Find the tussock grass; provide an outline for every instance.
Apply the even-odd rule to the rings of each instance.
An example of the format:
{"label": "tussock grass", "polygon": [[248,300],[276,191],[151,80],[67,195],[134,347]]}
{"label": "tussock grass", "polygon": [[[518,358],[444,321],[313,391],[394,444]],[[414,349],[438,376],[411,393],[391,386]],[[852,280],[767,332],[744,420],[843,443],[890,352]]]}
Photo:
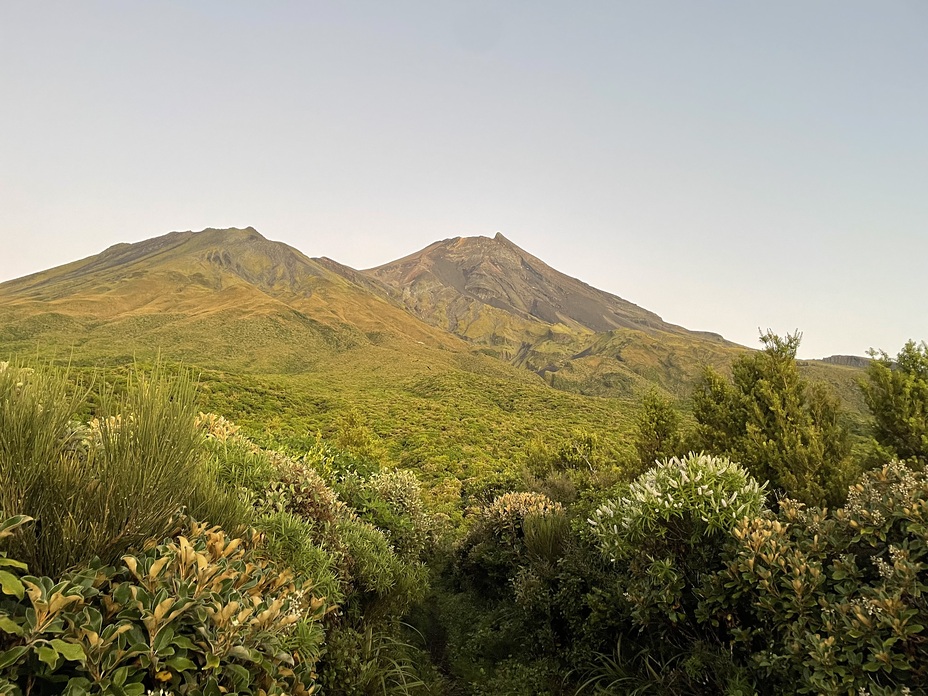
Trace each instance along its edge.
{"label": "tussock grass", "polygon": [[188,374],[169,376],[157,367],[150,373],[131,372],[123,392],[103,388],[97,418],[87,425],[73,419],[84,407],[89,390],[73,387],[67,371],[47,366],[32,368],[13,363],[0,372],[0,515],[9,516],[24,514],[37,520],[30,533],[16,536],[14,554],[28,564],[32,572],[54,575],[97,556],[110,564],[130,549],[142,547],[148,540],[164,538],[176,528],[181,511],[234,530],[247,521],[246,506],[217,485],[210,463],[203,457],[202,440],[193,423],[196,413],[195,387]]}

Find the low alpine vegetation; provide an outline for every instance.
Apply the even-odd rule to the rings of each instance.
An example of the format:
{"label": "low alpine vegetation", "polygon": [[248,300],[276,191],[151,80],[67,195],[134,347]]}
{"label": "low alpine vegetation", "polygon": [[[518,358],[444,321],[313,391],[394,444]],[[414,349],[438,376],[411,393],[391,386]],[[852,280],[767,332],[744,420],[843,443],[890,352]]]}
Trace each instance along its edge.
{"label": "low alpine vegetation", "polygon": [[[581,694],[866,694],[874,696],[928,692],[928,476],[925,472],[926,346],[909,343],[895,359],[876,353],[861,388],[873,414],[868,433],[851,427],[827,387],[804,380],[795,362],[799,337],[765,334],[762,351],[737,358],[728,376],[708,371],[688,403],[654,392],[645,396],[624,447],[594,431],[571,427],[560,440],[527,434],[520,456],[501,456],[498,467],[465,464],[451,476],[426,462],[396,461],[395,444],[376,434],[356,407],[345,411],[327,436],[241,427],[222,415],[200,412],[190,375],[161,367],[82,382],[82,374],[13,362],[0,364],[0,695],[228,694],[575,696]],[[457,444],[435,441],[416,451]]]}

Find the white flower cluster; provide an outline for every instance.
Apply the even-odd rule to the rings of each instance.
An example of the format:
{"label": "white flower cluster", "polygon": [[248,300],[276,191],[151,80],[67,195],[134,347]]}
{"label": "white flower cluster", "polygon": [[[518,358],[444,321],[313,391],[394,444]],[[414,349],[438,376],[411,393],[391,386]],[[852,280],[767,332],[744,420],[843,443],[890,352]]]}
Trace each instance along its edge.
{"label": "white flower cluster", "polygon": [[681,459],[673,458],[662,462],[646,472],[630,485],[625,495],[602,505],[588,521],[606,553],[615,559],[623,554],[624,548],[634,546],[643,540],[668,536],[676,526],[697,526],[699,534],[712,534],[718,531],[728,531],[741,519],[759,513],[765,498],[764,486],[758,484],[740,465],[724,458],[692,453]]}

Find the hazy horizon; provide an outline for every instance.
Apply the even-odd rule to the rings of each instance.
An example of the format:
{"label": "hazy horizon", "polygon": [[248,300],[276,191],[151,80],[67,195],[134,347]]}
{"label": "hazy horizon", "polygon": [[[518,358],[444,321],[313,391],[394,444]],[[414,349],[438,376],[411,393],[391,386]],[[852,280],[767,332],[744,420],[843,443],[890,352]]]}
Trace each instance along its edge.
{"label": "hazy horizon", "polygon": [[0,5],[0,84],[6,99],[0,118],[0,282],[93,255],[116,243],[138,241],[177,230],[253,226],[266,237],[360,269],[383,264],[447,237],[502,234],[553,267],[691,329],[713,331],[744,345],[757,346],[758,329],[804,332],[802,357],[865,353],[871,346],[894,354],[907,339],[928,339],[928,314],[922,308],[925,260],[928,256],[928,91],[928,5],[916,2],[650,3],[320,3],[207,2],[43,2]]}

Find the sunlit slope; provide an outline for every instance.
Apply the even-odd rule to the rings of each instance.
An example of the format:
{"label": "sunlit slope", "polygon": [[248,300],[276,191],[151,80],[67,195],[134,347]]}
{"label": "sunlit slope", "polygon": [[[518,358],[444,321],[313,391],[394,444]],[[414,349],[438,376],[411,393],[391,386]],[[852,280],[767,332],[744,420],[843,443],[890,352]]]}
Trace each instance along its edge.
{"label": "sunlit slope", "polygon": [[[383,410],[371,395],[390,400],[398,413],[427,407],[454,421],[449,428],[468,418],[452,408],[456,398],[468,409],[488,395],[524,388],[554,400],[560,392],[627,400],[655,387],[684,400],[706,364],[723,371],[745,349],[710,333],[693,332],[665,322],[655,314],[556,271],[502,237],[461,238],[439,242],[418,253],[370,271],[358,271],[328,259],[313,259],[282,243],[267,240],[252,228],[173,233],[134,244],[120,244],[94,256],[0,285],[0,358],[13,353],[52,355],[81,364],[113,363],[161,356],[199,367],[237,373],[303,376],[293,386],[314,390],[323,398],[364,405],[374,413]],[[836,386],[853,408],[861,408],[854,384],[860,371],[838,365],[812,364],[809,369]],[[433,385],[447,403],[425,402],[410,382]],[[559,418],[582,402],[569,401]],[[514,423],[535,421],[523,419],[516,405]]]}
{"label": "sunlit slope", "polygon": [[550,388],[535,375],[487,357],[444,351],[427,351],[414,360],[398,361],[383,347],[377,346],[352,350],[322,360],[315,370],[286,375],[262,375],[207,371],[200,376],[205,407],[233,418],[254,433],[268,433],[272,444],[311,441],[317,431],[332,436],[340,419],[348,410],[356,410],[380,440],[393,461],[418,470],[427,481],[438,481],[447,476],[463,481],[488,481],[508,475],[522,462],[527,444],[538,438],[555,448],[579,431],[593,432],[599,438],[603,451],[632,452],[632,432],[638,404],[626,399],[587,397]]}
{"label": "sunlit slope", "polygon": [[465,339],[481,351],[540,374],[554,387],[591,394],[629,394],[654,385],[677,395],[686,392],[706,364],[721,368],[744,349],[712,333],[690,331],[662,320],[657,314],[561,273],[498,234],[494,238],[480,237],[448,239],[391,263],[364,272],[372,279],[389,287],[393,297],[418,316]]}
{"label": "sunlit slope", "polygon": [[461,351],[465,346],[456,338],[421,321],[382,298],[332,272],[287,245],[267,240],[252,228],[173,233],[134,244],[120,244],[92,257],[0,285],[0,340],[8,350],[42,350],[50,346],[75,353],[78,358],[144,356],[157,351],[198,364],[277,372],[308,369],[325,355],[369,344],[392,345],[405,354],[424,347]]}

